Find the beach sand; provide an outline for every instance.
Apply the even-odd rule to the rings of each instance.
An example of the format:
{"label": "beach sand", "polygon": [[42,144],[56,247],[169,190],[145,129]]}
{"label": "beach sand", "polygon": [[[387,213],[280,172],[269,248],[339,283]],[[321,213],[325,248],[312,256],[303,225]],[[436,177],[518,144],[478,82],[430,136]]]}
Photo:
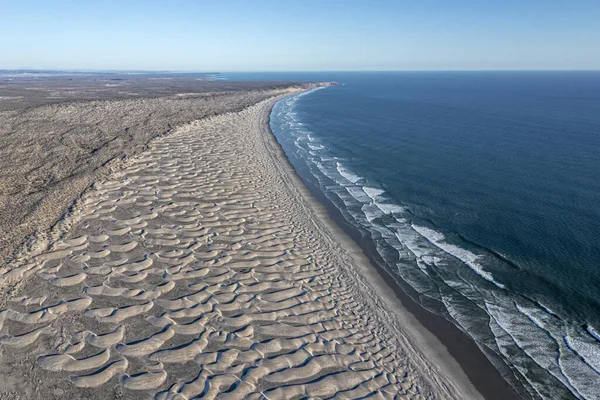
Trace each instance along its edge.
{"label": "beach sand", "polygon": [[[10,81],[10,85],[0,86],[0,184],[0,273],[14,262],[21,262],[29,252],[43,248],[55,237],[51,230],[74,202],[89,186],[120,166],[124,160],[144,150],[151,139],[171,132],[174,126],[214,115],[241,110],[260,101],[285,92],[291,87],[310,87],[312,84],[225,82],[196,81],[189,78],[181,78],[156,81],[141,77],[122,77],[109,87],[105,87],[106,80],[94,76],[70,80],[63,78]],[[6,93],[21,100],[13,101],[4,99]]]}
{"label": "beach sand", "polygon": [[269,111],[281,94],[242,110],[188,123],[150,142],[147,150],[124,161],[121,169],[112,173],[88,190],[61,225],[64,237],[42,252],[25,257],[2,276],[2,285],[9,289],[0,316],[0,398],[87,399],[125,398],[129,399],[254,398],[284,399],[307,398],[437,398],[476,399],[481,397],[446,349],[403,308],[392,290],[371,266],[360,248],[330,219],[325,208],[315,200],[291,167],[268,127]]}

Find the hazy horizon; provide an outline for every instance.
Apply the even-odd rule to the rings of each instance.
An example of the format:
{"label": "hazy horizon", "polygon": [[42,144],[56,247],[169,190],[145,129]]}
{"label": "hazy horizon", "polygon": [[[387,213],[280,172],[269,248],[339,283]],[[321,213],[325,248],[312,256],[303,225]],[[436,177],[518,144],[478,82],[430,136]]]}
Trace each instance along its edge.
{"label": "hazy horizon", "polygon": [[221,74],[232,73],[236,74],[255,73],[266,73],[279,74],[298,73],[302,74],[321,73],[380,73],[403,72],[600,72],[600,68],[596,69],[409,69],[383,70],[277,70],[163,70],[157,69],[153,70],[135,69],[95,69],[73,68],[31,68],[27,67],[19,68],[4,68],[0,67],[0,71],[21,71],[44,72],[88,73],[147,73],[200,74]]}
{"label": "hazy horizon", "polygon": [[24,0],[19,2],[4,2],[0,23],[0,41],[3,51],[0,69],[181,71],[190,72],[366,71],[555,70],[600,70],[600,3],[592,1],[537,1],[521,2],[513,0],[497,3],[462,0],[450,3],[441,1],[327,1],[278,2],[265,0],[249,3],[239,0],[199,2],[184,0],[166,3],[155,1],[117,1],[93,2]]}

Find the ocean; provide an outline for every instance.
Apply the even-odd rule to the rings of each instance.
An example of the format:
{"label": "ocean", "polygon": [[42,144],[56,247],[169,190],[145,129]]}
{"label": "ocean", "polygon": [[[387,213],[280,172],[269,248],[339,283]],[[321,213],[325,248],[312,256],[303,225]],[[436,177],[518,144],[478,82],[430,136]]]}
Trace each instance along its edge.
{"label": "ocean", "polygon": [[317,190],[372,247],[387,269],[414,300],[429,310],[442,315],[473,339],[508,381],[526,398],[561,399],[600,399],[600,72],[366,72],[348,73],[229,74],[228,79],[266,79],[340,82],[339,86],[328,87],[289,97],[277,103],[271,115],[271,128],[297,172],[313,190]]}

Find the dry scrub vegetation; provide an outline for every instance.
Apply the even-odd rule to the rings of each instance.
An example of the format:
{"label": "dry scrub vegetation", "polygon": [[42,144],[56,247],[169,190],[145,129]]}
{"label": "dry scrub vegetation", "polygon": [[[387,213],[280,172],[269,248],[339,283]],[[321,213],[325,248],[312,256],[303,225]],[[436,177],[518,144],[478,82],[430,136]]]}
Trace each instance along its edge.
{"label": "dry scrub vegetation", "polygon": [[[27,101],[4,104],[0,113],[0,270],[4,268],[21,253],[29,249],[34,242],[42,243],[49,230],[67,211],[84,190],[111,170],[118,167],[121,161],[145,149],[151,139],[168,133],[177,125],[209,116],[238,111],[267,98],[281,93],[296,85],[287,83],[239,84],[210,82],[203,84],[197,83],[186,92],[172,93],[186,88],[175,86],[157,92],[163,97],[153,97],[147,88],[142,92],[143,98],[124,97],[115,92],[112,99],[105,99],[112,95],[103,91],[99,101],[82,100],[59,103],[51,96],[29,99],[27,90],[22,90]],[[72,91],[62,90],[70,95],[73,99]],[[85,99],[91,96],[88,88]],[[11,87],[14,99],[15,89]],[[57,93],[55,88],[50,93]]]}

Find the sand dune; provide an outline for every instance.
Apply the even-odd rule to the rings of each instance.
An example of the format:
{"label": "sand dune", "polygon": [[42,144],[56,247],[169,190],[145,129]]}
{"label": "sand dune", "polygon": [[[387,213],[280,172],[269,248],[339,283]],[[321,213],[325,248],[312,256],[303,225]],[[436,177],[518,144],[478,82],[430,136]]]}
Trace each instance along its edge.
{"label": "sand dune", "polygon": [[[152,82],[128,78],[122,85],[134,85],[139,92],[137,98],[127,99],[118,91],[110,90],[107,94],[101,80],[85,79],[64,82],[51,80],[31,82],[15,82],[1,88],[3,92],[14,89],[28,99],[5,109],[12,104],[0,100],[0,273],[11,263],[20,262],[23,254],[45,246],[53,238],[50,230],[69,209],[73,202],[92,184],[120,165],[123,160],[144,150],[148,142],[155,137],[171,132],[174,126],[221,113],[238,111],[294,87],[310,85],[261,83],[196,83],[180,78],[169,81],[174,87],[155,87]],[[70,94],[64,98],[49,98],[32,89],[50,89],[59,84],[67,86],[61,90]],[[177,90],[200,91],[177,97]],[[86,91],[76,84],[86,84]]]}
{"label": "sand dune", "polygon": [[169,136],[152,141],[147,151],[127,161],[125,168],[89,191],[69,222],[69,234],[47,251],[24,261],[3,276],[2,281],[14,284],[9,300],[0,312],[0,376],[0,392],[24,398],[146,398],[167,399],[218,398],[226,399],[373,398],[460,398],[462,393],[443,376],[436,376],[435,360],[428,360],[399,335],[388,311],[366,280],[359,277],[356,261],[335,242],[290,180],[289,173],[276,166],[273,140],[264,127],[273,98],[240,112],[223,115],[185,125]]}

